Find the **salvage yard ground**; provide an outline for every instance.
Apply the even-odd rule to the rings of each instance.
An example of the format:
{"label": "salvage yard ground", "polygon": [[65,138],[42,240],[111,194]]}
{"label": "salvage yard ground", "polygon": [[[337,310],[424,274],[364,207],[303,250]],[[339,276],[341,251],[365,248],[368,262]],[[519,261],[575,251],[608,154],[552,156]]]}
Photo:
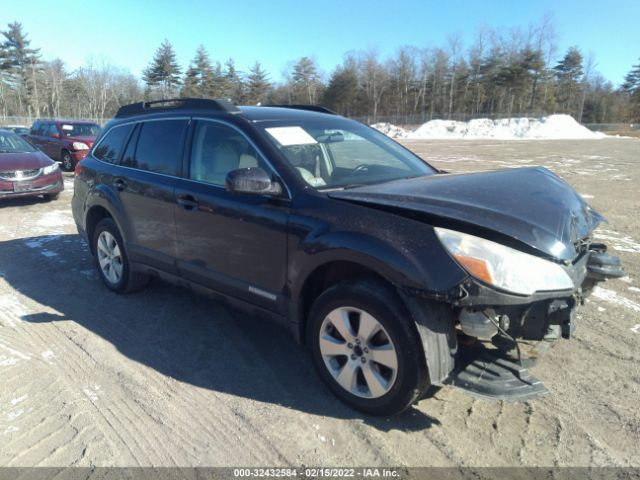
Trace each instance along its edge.
{"label": "salvage yard ground", "polygon": [[448,386],[399,417],[386,419],[364,417],[341,404],[321,383],[305,350],[275,325],[255,321],[205,297],[155,281],[144,293],[118,297],[102,286],[84,244],[76,234],[70,210],[72,176],[65,179],[67,189],[56,202],[26,200],[3,202],[0,206],[0,466],[276,465],[511,466],[640,466],[640,410],[640,189],[640,139],[610,139],[594,140],[512,141],[448,141],[404,140],[404,144],[438,167],[453,172],[544,165],[563,177],[610,220],[596,234],[621,257],[629,276],[603,285],[581,310],[575,340],[558,342],[533,370],[552,393],[532,401],[509,403],[478,400]]}

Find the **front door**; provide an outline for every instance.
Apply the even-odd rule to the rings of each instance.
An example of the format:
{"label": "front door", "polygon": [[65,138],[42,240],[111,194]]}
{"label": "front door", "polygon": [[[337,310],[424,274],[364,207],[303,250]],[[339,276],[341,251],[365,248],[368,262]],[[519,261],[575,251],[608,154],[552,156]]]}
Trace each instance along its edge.
{"label": "front door", "polygon": [[184,277],[213,289],[274,311],[281,311],[283,304],[282,293],[286,278],[286,238],[289,204],[288,200],[264,195],[232,194],[225,189],[226,173],[238,168],[260,167],[273,174],[272,169],[244,134],[230,125],[216,121],[200,120],[195,123],[190,153],[188,178],[181,179],[176,187],[176,221],[178,256],[178,267]]}

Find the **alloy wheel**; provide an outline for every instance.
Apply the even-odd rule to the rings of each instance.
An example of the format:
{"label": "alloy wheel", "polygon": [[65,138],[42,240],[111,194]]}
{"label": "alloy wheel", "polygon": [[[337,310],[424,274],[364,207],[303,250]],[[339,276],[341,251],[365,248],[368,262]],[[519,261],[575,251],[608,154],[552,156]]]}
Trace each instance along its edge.
{"label": "alloy wheel", "polygon": [[325,366],[334,379],[343,389],[356,396],[369,399],[382,397],[391,389],[396,379],[398,370],[398,354],[389,334],[378,320],[364,310],[353,307],[340,307],[330,312],[324,319],[320,330],[319,347]]}
{"label": "alloy wheel", "polygon": [[109,231],[103,231],[98,235],[97,250],[98,259],[101,271],[105,278],[112,284],[117,284],[122,277],[123,269],[123,262],[121,250],[115,237]]}

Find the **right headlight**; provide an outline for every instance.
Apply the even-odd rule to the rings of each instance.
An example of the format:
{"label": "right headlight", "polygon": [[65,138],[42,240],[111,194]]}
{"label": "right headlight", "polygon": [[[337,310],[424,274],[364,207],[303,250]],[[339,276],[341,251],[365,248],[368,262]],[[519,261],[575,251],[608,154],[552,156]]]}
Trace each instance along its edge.
{"label": "right headlight", "polygon": [[560,265],[488,240],[468,234],[442,228],[436,227],[435,231],[442,244],[453,257],[469,274],[486,283],[516,294],[530,295],[538,291],[574,289],[574,284],[568,274]]}
{"label": "right headlight", "polygon": [[59,167],[57,163],[54,162],[54,163],[45,167],[43,167],[43,174],[50,174],[58,170]]}

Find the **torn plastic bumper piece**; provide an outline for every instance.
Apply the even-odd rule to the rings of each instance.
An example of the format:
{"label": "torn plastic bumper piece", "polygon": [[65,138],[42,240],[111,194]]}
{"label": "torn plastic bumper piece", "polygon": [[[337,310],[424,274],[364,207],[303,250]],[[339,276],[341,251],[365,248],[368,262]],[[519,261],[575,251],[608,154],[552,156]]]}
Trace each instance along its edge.
{"label": "torn plastic bumper piece", "polygon": [[596,280],[604,280],[608,278],[619,278],[625,275],[619,257],[608,255],[606,252],[606,245],[602,244],[592,244],[590,247],[591,251],[588,259],[587,268],[588,276]]}
{"label": "torn plastic bumper piece", "polygon": [[536,378],[527,371],[534,363],[535,359],[525,359],[522,366],[514,359],[501,350],[489,349],[479,344],[462,349],[456,359],[456,368],[445,383],[461,389],[470,395],[488,399],[512,401],[527,400],[549,393],[546,387]]}

